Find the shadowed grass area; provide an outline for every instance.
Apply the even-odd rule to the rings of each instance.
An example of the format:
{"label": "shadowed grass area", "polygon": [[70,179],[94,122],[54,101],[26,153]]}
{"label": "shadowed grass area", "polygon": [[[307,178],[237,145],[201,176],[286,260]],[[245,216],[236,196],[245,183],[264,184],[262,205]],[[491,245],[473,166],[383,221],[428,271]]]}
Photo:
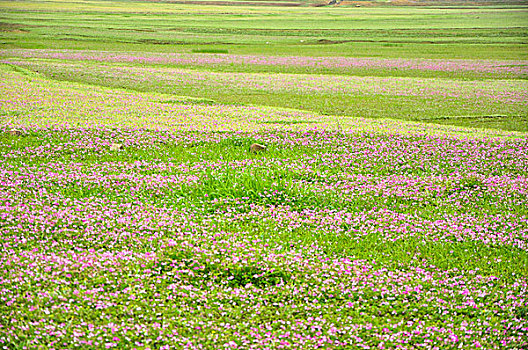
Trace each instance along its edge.
{"label": "shadowed grass area", "polygon": [[487,115],[475,116],[469,115],[467,116],[449,116],[433,118],[428,119],[427,117],[422,119],[421,121],[439,124],[452,125],[468,127],[476,127],[509,130],[515,131],[528,132],[528,118],[526,115],[522,116],[491,115]]}

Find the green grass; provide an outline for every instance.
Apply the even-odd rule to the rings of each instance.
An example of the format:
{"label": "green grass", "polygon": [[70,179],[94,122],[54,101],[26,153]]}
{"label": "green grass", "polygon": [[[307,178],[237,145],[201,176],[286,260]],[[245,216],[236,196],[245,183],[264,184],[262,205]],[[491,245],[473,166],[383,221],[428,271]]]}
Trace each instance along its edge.
{"label": "green grass", "polygon": [[[476,77],[459,79],[410,77],[403,72],[404,81],[399,77],[383,76],[383,71],[348,83],[360,86],[357,91],[344,92],[320,89],[297,89],[299,85],[310,85],[315,75],[300,73],[285,75],[273,75],[269,73],[245,73],[241,75],[234,73],[230,79],[225,79],[219,70],[206,71],[204,66],[199,71],[187,69],[183,70],[155,66],[151,68],[136,65],[132,66],[76,62],[38,61],[27,60],[15,65],[13,69],[57,80],[63,80],[98,86],[127,89],[133,91],[164,93],[168,95],[189,96],[195,98],[186,103],[267,106],[289,108],[313,112],[319,115],[348,117],[389,118],[460,126],[499,129],[524,132],[528,132],[527,109],[522,102],[507,104],[491,97],[477,97],[480,92],[470,92],[473,87],[479,86],[483,90],[494,89],[498,93],[505,91],[521,91],[526,85],[526,80],[489,80]],[[377,89],[378,84],[396,87],[395,93],[362,93],[363,89]],[[323,77],[327,79],[330,85],[353,76],[352,71],[345,75],[327,74]],[[396,89],[405,83],[409,87],[418,86],[413,93],[400,95]],[[441,89],[452,89],[457,97],[444,97]],[[425,88],[437,93],[430,95],[420,93]],[[249,81],[256,81],[265,87],[255,87]],[[266,84],[267,79],[277,82],[276,86]],[[282,88],[283,80],[290,83]],[[292,124],[292,120],[285,123]]]}
{"label": "green grass", "polygon": [[[459,71],[376,67],[339,67],[162,61],[166,53],[184,53],[195,59],[235,55],[353,57],[392,59],[469,59],[469,64],[510,65],[527,58],[528,6],[453,8],[386,7],[382,8],[219,6],[133,1],[21,1],[0,1],[0,231],[3,245],[0,298],[0,340],[8,349],[41,348],[191,348],[279,348],[286,339],[292,349],[378,347],[524,348],[527,321],[526,284],[528,276],[526,162],[528,124],[526,97],[528,81],[524,72],[464,70]],[[68,49],[86,58],[54,59],[46,56],[53,49]],[[126,61],[133,56],[162,57],[161,61]],[[101,52],[125,57],[117,62],[97,56]],[[253,142],[268,146],[265,152],[250,152]],[[124,150],[111,151],[111,143],[124,143]],[[14,126],[23,130],[20,136],[9,132]]]}
{"label": "green grass", "polygon": [[[331,191],[320,193],[314,192],[310,185],[298,185],[300,180],[310,183],[331,185],[339,181],[339,176],[357,174],[386,177],[393,175],[424,177],[441,173],[447,174],[461,170],[449,166],[422,170],[418,167],[411,167],[409,172],[391,166],[387,168],[383,163],[377,163],[375,168],[365,167],[361,159],[347,168],[326,165],[323,161],[314,163],[314,168],[307,172],[293,172],[275,163],[279,160],[287,160],[291,164],[302,164],[304,159],[342,152],[336,142],[322,147],[297,146],[292,148],[273,144],[269,145],[269,151],[256,155],[249,151],[249,145],[255,142],[264,142],[257,136],[230,136],[219,142],[200,141],[185,145],[169,142],[156,145],[154,150],[130,147],[123,151],[86,152],[82,149],[70,149],[70,137],[58,131],[46,132],[35,131],[19,137],[0,134],[0,154],[39,147],[45,142],[54,150],[50,156],[36,157],[30,154],[6,161],[6,166],[43,167],[56,163],[73,164],[87,171],[102,164],[132,164],[136,162],[182,164],[188,167],[205,163],[228,162],[252,160],[256,163],[242,169],[225,166],[191,171],[201,179],[200,185],[184,184],[163,188],[161,192],[148,189],[127,193],[128,186],[133,187],[134,183],[114,185],[89,185],[74,181],[66,183],[43,182],[46,191],[73,200],[88,200],[92,198],[103,198],[117,203],[135,201],[158,207],[169,207],[196,211],[195,220],[203,220],[220,231],[235,232],[250,232],[253,237],[278,244],[288,242],[305,246],[316,244],[322,247],[327,254],[334,256],[350,256],[360,259],[373,259],[388,266],[396,267],[411,264],[417,256],[440,269],[478,270],[485,275],[495,275],[510,278],[514,272],[528,275],[528,255],[524,250],[505,246],[488,245],[478,241],[459,242],[446,240],[434,241],[418,236],[392,241],[384,239],[379,233],[372,233],[356,239],[345,233],[355,226],[344,225],[345,234],[330,235],[309,224],[292,230],[281,229],[273,222],[262,222],[258,216],[227,223],[221,214],[227,209],[240,213],[251,211],[249,205],[275,206],[288,205],[291,212],[300,213],[304,210],[334,210],[338,212],[359,213],[382,209],[410,214],[425,220],[440,220],[446,215],[499,215],[507,212],[520,217],[528,215],[527,207],[507,201],[498,201],[495,196],[487,193],[482,182],[469,175],[451,191],[446,191],[443,196],[438,197],[432,193],[419,202],[396,197],[392,200],[370,195],[344,200],[339,192]],[[476,191],[472,201],[461,208],[447,200],[449,196],[465,190]],[[160,171],[146,169],[133,171],[142,176],[176,176],[182,174],[177,168]],[[516,175],[513,169],[486,169],[481,175]],[[122,171],[109,168],[102,176],[119,175]],[[106,139],[112,133],[111,129],[101,130],[100,139]],[[342,143],[351,142],[357,135],[352,134],[341,138]],[[279,193],[270,197],[264,196],[270,189]],[[239,206],[231,204],[231,200],[243,198]],[[366,135],[362,142],[368,143],[369,137],[379,137]],[[150,138],[155,138],[161,133],[152,133]],[[340,156],[345,158],[349,155],[344,152]],[[200,137],[199,133],[188,137]],[[410,159],[412,163],[421,161]]]}
{"label": "green grass", "polygon": [[[0,2],[1,48],[98,50],[105,51],[137,52],[140,56],[143,52],[211,54],[227,54],[367,57],[376,58],[489,59],[512,60],[527,59],[528,7],[431,8],[395,7],[367,8],[297,8],[194,5],[116,1],[102,3],[90,1],[78,2],[58,1],[45,3],[21,1],[17,2]],[[348,117],[393,118],[431,123],[521,131],[527,132],[526,107],[501,104],[500,100],[480,102],[474,100],[382,95],[372,96],[326,93],[241,89],[226,85],[219,88],[206,79],[203,83],[148,81],[137,81],[133,76],[114,77],[100,71],[105,67],[93,62],[77,61],[81,74],[73,73],[73,68],[45,61],[30,61],[28,67],[52,79],[75,81],[80,83],[193,97],[195,102],[266,106],[291,108],[310,111],[318,114]],[[384,69],[380,68],[334,68],[273,65],[209,64],[154,64],[160,68],[182,68],[197,72],[268,74],[282,73],[289,74],[341,76],[430,78],[453,84],[456,80],[481,82],[485,79],[526,79],[526,77],[461,71]],[[121,63],[116,65],[143,68],[144,64]],[[512,81],[512,86],[522,84]]]}
{"label": "green grass", "polygon": [[118,2],[105,3],[93,2],[72,3],[61,1],[44,3],[32,2],[1,2],[0,27],[2,31],[2,44],[7,48],[43,48],[167,52],[218,51],[236,54],[273,54],[278,55],[394,57],[526,59],[527,16],[525,8],[434,9],[430,8],[320,8],[238,7],[171,5],[162,3]]}

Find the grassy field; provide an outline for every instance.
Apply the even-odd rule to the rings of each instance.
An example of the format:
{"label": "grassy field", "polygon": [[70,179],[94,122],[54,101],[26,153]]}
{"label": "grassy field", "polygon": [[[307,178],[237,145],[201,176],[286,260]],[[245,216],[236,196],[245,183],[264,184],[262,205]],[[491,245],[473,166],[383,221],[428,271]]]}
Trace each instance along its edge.
{"label": "grassy field", "polygon": [[[0,3],[0,242],[0,348],[13,349],[521,349],[528,346],[528,63],[526,59],[527,7],[425,8],[405,7],[347,8],[218,6],[122,1],[21,1]],[[266,146],[265,152],[250,152],[253,142]]]}
{"label": "grassy field", "polygon": [[75,2],[59,1],[40,2],[20,1],[1,1],[0,6],[3,10],[0,14],[3,43],[7,48],[80,49],[156,52],[190,52],[194,50],[223,50],[233,54],[376,57],[391,58],[430,58],[527,59],[526,41],[528,20],[527,7],[507,8],[470,8],[466,9],[410,8],[309,8],[197,6],[161,3],[90,1]]}
{"label": "grassy field", "polygon": [[[236,72],[237,67],[243,65],[247,68],[250,64],[236,64],[233,57],[216,57],[209,63],[197,63],[200,69],[178,68],[156,66],[112,64],[100,63],[99,57],[95,57],[95,64],[82,60],[83,54],[77,54],[73,63],[68,60],[5,60],[13,67],[23,72],[32,72],[53,79],[70,81],[97,86],[117,87],[135,91],[163,93],[169,95],[188,96],[205,99],[210,103],[233,105],[260,105],[297,109],[328,116],[337,115],[344,119],[352,117],[389,118],[465,126],[492,127],[515,131],[528,131],[527,105],[528,97],[528,82],[518,77],[528,71],[524,66],[512,64],[506,67],[468,62],[468,71],[464,72],[463,62],[453,61],[451,66],[441,66],[441,62],[407,61],[351,61],[366,65],[340,75],[333,74],[281,73],[268,72],[262,73]],[[460,79],[433,78],[428,75],[449,75],[451,70],[457,70],[463,75],[476,77]],[[212,57],[189,55],[185,57],[177,56],[175,60],[206,61]],[[282,69],[288,70],[293,63],[301,67],[306,60],[290,57]],[[230,69],[226,72],[217,66],[217,61],[225,58]],[[142,58],[140,53],[127,56],[119,56],[121,60]],[[264,64],[277,68],[280,59],[274,58]],[[217,71],[205,70],[210,65],[216,65]],[[485,79],[481,77],[492,74],[497,77]],[[384,74],[388,71],[397,71],[397,74]],[[430,77],[409,76],[422,74]],[[315,63],[320,66],[327,60]],[[363,74],[353,75],[362,69]],[[377,70],[376,74],[364,75]],[[256,60],[254,55],[247,60]],[[164,59],[168,56],[156,56]],[[379,68],[371,67],[379,64]]]}
{"label": "grassy field", "polygon": [[443,124],[528,131],[526,96],[528,12],[527,7],[429,8],[396,7],[378,8],[350,8],[207,6],[135,2],[23,2],[1,2],[0,25],[3,43],[0,57],[6,63],[44,75],[49,78],[96,85],[204,98],[218,103],[268,106],[306,110],[319,114],[349,117],[393,118]]}

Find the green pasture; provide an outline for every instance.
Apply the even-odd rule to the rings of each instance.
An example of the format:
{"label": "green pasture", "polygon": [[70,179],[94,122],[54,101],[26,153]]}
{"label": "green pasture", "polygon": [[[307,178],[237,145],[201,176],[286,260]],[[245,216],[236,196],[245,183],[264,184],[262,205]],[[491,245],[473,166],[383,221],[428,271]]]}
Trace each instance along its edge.
{"label": "green pasture", "polygon": [[503,8],[470,8],[466,9],[438,8],[373,8],[301,7],[297,8],[191,5],[118,1],[105,2],[93,1],[78,2],[58,1],[51,2],[3,1],[0,6],[1,45],[7,48],[37,48],[113,50],[124,51],[189,52],[195,50],[223,50],[233,54],[297,55],[320,56],[451,58],[523,59],[527,57],[526,43],[528,20],[528,7]]}
{"label": "green pasture", "polygon": [[[326,56],[415,59],[523,60],[528,58],[528,7],[508,6],[456,8],[408,7],[349,8],[341,7],[268,7],[199,5],[121,1],[49,1],[1,1],[0,6],[0,49],[7,49],[0,56],[10,60],[10,49],[63,49],[128,52],[137,54],[150,53],[234,54],[276,56]],[[528,127],[526,108],[523,104],[503,104],[500,99],[473,100],[471,95],[463,98],[422,97],[394,95],[343,95],[325,92],[312,93],[285,89],[280,91],[212,85],[209,78],[195,82],[181,81],[177,82],[161,79],[137,80],[134,75],[114,76],[108,73],[114,67],[145,68],[145,63],[99,63],[80,61],[41,60],[36,57],[15,65],[34,71],[50,79],[74,81],[79,83],[203,98],[230,105],[254,105],[293,108],[322,114],[347,117],[392,118],[432,123],[526,131]],[[153,68],[182,68],[193,72],[244,73],[250,76],[267,73],[272,80],[275,73],[309,75],[385,77],[392,82],[394,77],[427,78],[435,85],[455,84],[459,81],[474,81],[477,85],[488,79],[510,79],[512,89],[522,88],[525,75],[482,74],[469,71],[411,70],[372,68],[333,68],[271,65],[217,64],[160,64]]]}

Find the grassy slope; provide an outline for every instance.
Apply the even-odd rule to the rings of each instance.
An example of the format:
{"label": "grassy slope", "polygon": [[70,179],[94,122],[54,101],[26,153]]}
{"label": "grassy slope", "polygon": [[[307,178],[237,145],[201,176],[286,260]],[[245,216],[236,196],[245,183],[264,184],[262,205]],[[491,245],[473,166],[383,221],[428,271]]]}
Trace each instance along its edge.
{"label": "grassy slope", "polygon": [[[108,63],[55,60],[15,60],[14,64],[52,79],[72,81],[90,85],[115,87],[147,92],[156,92],[210,99],[223,104],[285,107],[310,111],[325,115],[338,115],[346,117],[389,118],[466,126],[488,127],[517,131],[528,131],[527,109],[522,101],[506,103],[494,97],[508,93],[519,95],[526,87],[526,81],[518,79],[485,79],[470,75],[456,79],[445,78],[437,79],[429,77],[407,77],[404,71],[397,76],[383,76],[383,70],[377,72],[378,77],[368,76],[368,72],[362,72],[367,76],[356,78],[351,71],[347,75],[329,74],[319,76],[311,74],[224,73],[221,68],[215,67],[216,72],[208,72],[208,65],[195,65],[184,69],[162,66],[129,65],[118,63]],[[314,83],[314,76],[327,83]],[[240,66],[236,65],[229,68],[233,70]]]}

